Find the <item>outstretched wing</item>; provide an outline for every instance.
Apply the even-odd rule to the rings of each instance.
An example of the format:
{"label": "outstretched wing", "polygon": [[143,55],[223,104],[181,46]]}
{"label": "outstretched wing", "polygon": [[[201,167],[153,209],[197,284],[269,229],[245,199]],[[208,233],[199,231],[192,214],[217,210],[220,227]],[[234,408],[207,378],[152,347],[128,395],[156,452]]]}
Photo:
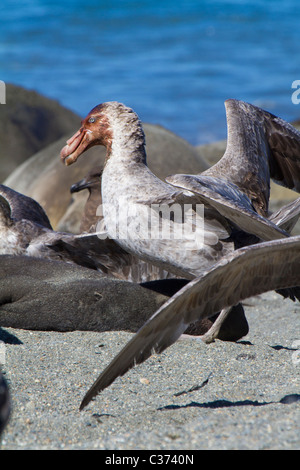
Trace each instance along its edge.
{"label": "outstretched wing", "polygon": [[236,185],[211,176],[199,175],[190,175],[178,174],[166,178],[167,182],[173,185],[193,192],[199,199],[203,203],[212,207],[246,233],[250,233],[265,241],[286,237],[289,234],[283,230],[271,221],[257,213],[254,209],[248,197],[240,191]]}
{"label": "outstretched wing", "polygon": [[143,326],[106,368],[89,390],[82,401],[80,409],[84,408],[98,393],[107,387],[119,376],[123,375],[136,364],[143,362],[154,352],[160,353],[178,339],[190,323],[212,315],[222,309],[236,304],[246,298],[272,290],[294,286],[300,284],[300,236],[263,243],[239,249],[224,258],[205,274],[189,283],[168,300]]}
{"label": "outstretched wing", "polygon": [[270,191],[270,178],[279,184],[296,191],[300,193],[300,132],[284,120],[256,106],[238,100],[230,99],[225,102],[227,125],[227,146],[223,157],[213,166],[202,174],[221,178],[237,185],[249,197],[258,213],[267,216]]}

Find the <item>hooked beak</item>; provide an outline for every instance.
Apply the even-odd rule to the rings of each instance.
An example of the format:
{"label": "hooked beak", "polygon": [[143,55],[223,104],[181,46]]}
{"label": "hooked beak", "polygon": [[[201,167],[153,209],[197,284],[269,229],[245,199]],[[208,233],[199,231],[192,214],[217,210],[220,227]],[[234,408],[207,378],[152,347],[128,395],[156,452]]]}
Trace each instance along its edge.
{"label": "hooked beak", "polygon": [[94,139],[92,131],[81,126],[80,130],[75,133],[66,143],[66,144],[61,151],[60,155],[61,159],[66,166],[70,165],[76,161],[81,154],[85,151],[91,146]]}

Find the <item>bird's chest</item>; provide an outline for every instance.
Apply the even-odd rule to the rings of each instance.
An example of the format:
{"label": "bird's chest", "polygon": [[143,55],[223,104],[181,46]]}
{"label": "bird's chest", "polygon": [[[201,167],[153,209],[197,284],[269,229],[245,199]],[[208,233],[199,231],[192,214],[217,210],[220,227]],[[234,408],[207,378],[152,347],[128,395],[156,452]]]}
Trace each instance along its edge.
{"label": "bird's chest", "polygon": [[125,193],[121,193],[119,194],[115,194],[107,195],[102,202],[102,210],[106,229],[110,237],[116,240],[125,240],[129,243],[134,240],[148,238],[148,219],[147,208],[142,205],[136,203]]}
{"label": "bird's chest", "polygon": [[125,173],[119,172],[117,177],[113,168],[109,168],[103,173],[102,180],[102,212],[105,222],[106,229],[110,237],[114,239],[129,239],[136,234],[138,224],[139,226],[143,217],[141,205],[135,203],[135,198],[138,191],[134,191],[135,185],[133,181],[128,178]]}

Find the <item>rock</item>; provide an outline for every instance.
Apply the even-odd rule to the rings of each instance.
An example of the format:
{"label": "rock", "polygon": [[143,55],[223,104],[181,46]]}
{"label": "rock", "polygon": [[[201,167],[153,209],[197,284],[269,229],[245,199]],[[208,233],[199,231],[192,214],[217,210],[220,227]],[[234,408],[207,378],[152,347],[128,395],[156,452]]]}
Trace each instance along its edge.
{"label": "rock", "polygon": [[223,155],[226,149],[227,141],[228,140],[223,140],[215,142],[208,144],[200,145],[195,147],[200,157],[206,161],[208,163],[209,167],[214,165]]}
{"label": "rock", "polygon": [[[154,174],[163,179],[170,174],[179,173],[196,173],[201,172],[208,168],[209,166],[195,148],[186,141],[163,127],[158,125],[148,124],[143,124],[146,137],[146,142],[147,162],[149,167]],[[167,155],[169,159],[165,159]]]}
{"label": "rock", "polygon": [[37,152],[67,133],[72,133],[77,127],[80,120],[79,116],[67,109],[63,107],[56,101],[45,97],[34,91],[25,89],[21,87],[8,83],[6,86],[6,105],[0,106],[0,139],[1,143],[0,152],[0,181],[2,181],[19,165],[25,160]]}

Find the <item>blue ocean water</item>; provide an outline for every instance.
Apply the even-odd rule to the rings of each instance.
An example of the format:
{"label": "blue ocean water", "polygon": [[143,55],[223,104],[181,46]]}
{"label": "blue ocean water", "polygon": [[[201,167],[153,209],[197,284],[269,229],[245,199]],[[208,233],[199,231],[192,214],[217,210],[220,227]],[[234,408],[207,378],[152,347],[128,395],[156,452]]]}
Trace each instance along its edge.
{"label": "blue ocean water", "polygon": [[161,124],[196,145],[227,137],[224,102],[228,98],[238,98],[258,105],[288,120],[300,118],[300,106],[292,103],[292,82],[300,78],[300,2],[296,0],[235,0],[205,0],[201,1],[191,0],[121,0],[107,1],[85,0],[62,1],[54,0],[2,0],[0,8],[0,79],[34,89],[54,99],[83,116],[95,105],[107,100],[118,100],[134,108],[143,121]]}

